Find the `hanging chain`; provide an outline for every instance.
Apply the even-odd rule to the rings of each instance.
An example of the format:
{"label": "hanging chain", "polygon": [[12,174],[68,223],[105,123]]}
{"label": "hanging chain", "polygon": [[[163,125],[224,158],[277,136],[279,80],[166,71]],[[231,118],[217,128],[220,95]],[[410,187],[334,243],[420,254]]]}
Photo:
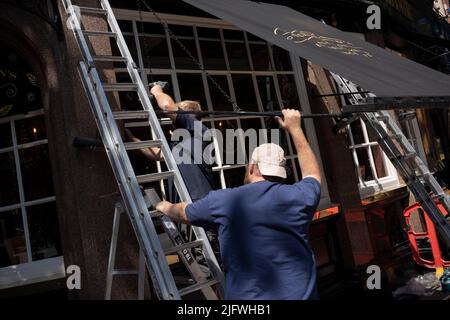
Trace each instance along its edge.
{"label": "hanging chain", "polygon": [[[150,52],[148,44],[146,40],[147,39],[143,39],[143,47],[145,51],[146,54],[143,55],[144,62],[144,66],[143,66],[145,69],[145,64],[146,62],[149,67],[150,73],[149,73],[151,81],[152,82],[154,82],[153,73],[152,71],[151,60],[149,56],[149,52]],[[145,34],[144,22],[142,14],[142,5],[141,0],[137,0],[136,2],[139,13],[139,25],[141,34]]]}
{"label": "hanging chain", "polygon": [[153,15],[163,27],[169,35],[169,37],[175,41],[178,45],[198,67],[214,85],[228,101],[232,104],[234,111],[241,111],[240,107],[237,104],[230,96],[210,74],[206,71],[201,63],[192,54],[184,45],[172,31],[166,22],[162,20],[162,19],[145,0],[138,0],[139,6],[140,6],[141,2]]}

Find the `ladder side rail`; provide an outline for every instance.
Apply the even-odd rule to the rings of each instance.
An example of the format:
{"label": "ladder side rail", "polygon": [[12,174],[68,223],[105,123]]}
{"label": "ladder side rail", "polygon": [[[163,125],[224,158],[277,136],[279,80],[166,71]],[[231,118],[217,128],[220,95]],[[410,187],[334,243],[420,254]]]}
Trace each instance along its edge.
{"label": "ladder side rail", "polygon": [[[450,198],[444,191],[441,186],[436,180],[430,171],[421,158],[417,155],[414,159],[415,163],[416,163],[418,168],[423,176],[425,181],[437,195],[440,199],[442,204],[448,213],[450,213]],[[387,111],[383,111],[383,115],[388,115],[388,124],[392,129],[395,133],[402,132],[395,121],[394,122]],[[412,152],[417,153],[406,137],[401,133],[401,142],[407,150],[408,152]]]}
{"label": "ladder side rail", "polygon": [[[86,87],[87,94],[92,104],[95,118],[98,124],[99,131],[103,140],[107,147],[107,153],[122,194],[125,206],[129,214],[138,239],[145,251],[147,263],[151,266],[160,287],[162,297],[166,299],[179,299],[178,291],[165,258],[164,252],[156,235],[155,225],[147,223],[144,225],[141,221],[141,215],[145,216],[149,214],[137,180],[129,162],[123,159],[126,154],[125,149],[121,140],[115,121],[110,122],[113,117],[112,113],[101,85],[99,76],[95,68],[88,69],[84,62],[80,62],[80,69],[82,76],[83,83]],[[90,75],[97,79],[93,84],[89,81]],[[100,101],[103,101],[108,107],[102,109]],[[90,92],[95,92],[100,95],[101,100],[95,95]],[[144,221],[151,221],[151,219],[144,219]]]}
{"label": "ladder side rail", "polygon": [[78,44],[79,44],[84,59],[90,68],[94,66],[94,61],[91,53],[90,52],[89,47],[82,30],[81,24],[81,20],[78,20],[79,16],[75,10],[74,6],[71,0],[62,0],[71,25],[74,31],[75,36]]}

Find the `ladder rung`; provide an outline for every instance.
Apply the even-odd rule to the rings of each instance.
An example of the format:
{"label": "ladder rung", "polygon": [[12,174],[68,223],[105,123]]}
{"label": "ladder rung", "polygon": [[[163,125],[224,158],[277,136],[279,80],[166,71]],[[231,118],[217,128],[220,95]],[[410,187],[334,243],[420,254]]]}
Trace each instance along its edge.
{"label": "ladder rung", "polygon": [[87,36],[101,36],[117,38],[117,34],[113,32],[109,31],[97,31],[83,30],[83,34]]}
{"label": "ladder rung", "polygon": [[197,291],[206,287],[209,287],[213,285],[218,283],[218,281],[214,279],[210,280],[189,286],[185,288],[179,290],[180,297],[181,296],[183,296],[193,292]]}
{"label": "ladder rung", "polygon": [[100,8],[84,7],[79,7],[81,13],[97,14],[102,15],[108,15],[108,11],[104,9]]}
{"label": "ladder rung", "polygon": [[94,61],[115,62],[126,62],[128,61],[127,58],[120,56],[116,56],[100,55],[96,55],[92,57]]}
{"label": "ladder rung", "polygon": [[186,249],[189,249],[203,245],[203,241],[201,240],[197,240],[192,242],[191,242],[180,245],[174,247],[168,248],[164,250],[166,255],[172,254],[177,252],[182,251]]}
{"label": "ladder rung", "polygon": [[401,140],[403,136],[403,134],[399,134],[401,133],[397,134],[393,134],[389,136],[389,138],[399,140]]}
{"label": "ladder rung", "polygon": [[148,140],[150,141],[131,142],[124,143],[125,149],[128,150],[136,150],[154,147],[159,147],[162,145],[162,141],[160,140]]}
{"label": "ladder rung", "polygon": [[377,120],[387,122],[389,119],[389,117],[384,115],[380,115],[376,116],[376,118]]}
{"label": "ladder rung", "polygon": [[114,112],[113,114],[115,119],[118,120],[138,119],[148,119],[150,114],[148,113],[150,112],[146,111],[142,110],[143,111],[124,111]]}
{"label": "ladder rung", "polygon": [[141,175],[136,177],[138,182],[142,184],[142,183],[146,183],[158,181],[169,178],[174,176],[174,172],[172,171],[168,171],[166,172],[149,174],[145,175]]}
{"label": "ladder rung", "polygon": [[[141,121],[139,122],[127,122],[126,125],[127,128],[138,128],[147,127],[149,126],[149,122],[147,121]],[[159,121],[162,126],[168,125],[172,125],[173,123],[170,119],[166,118],[159,119]],[[118,120],[120,120],[119,118]]]}
{"label": "ladder rung", "polygon": [[114,84],[103,84],[104,90],[107,91],[135,91],[138,89],[138,85],[137,84],[129,83],[116,83]]}
{"label": "ladder rung", "polygon": [[412,153],[408,153],[401,156],[401,158],[406,159],[408,159],[416,157],[418,155],[414,152],[410,152]]}
{"label": "ladder rung", "polygon": [[111,272],[112,275],[137,275],[139,273],[138,270],[134,270],[120,269],[116,269]]}

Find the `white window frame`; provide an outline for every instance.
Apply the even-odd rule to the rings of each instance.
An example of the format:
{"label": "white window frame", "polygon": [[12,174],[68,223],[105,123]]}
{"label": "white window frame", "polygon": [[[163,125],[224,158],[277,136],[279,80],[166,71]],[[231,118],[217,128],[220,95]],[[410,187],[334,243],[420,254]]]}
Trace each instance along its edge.
{"label": "white window frame", "polygon": [[[297,59],[291,54],[292,71],[254,71],[251,57],[248,37],[246,32],[225,21],[217,19],[167,14],[160,13],[159,16],[170,25],[181,25],[193,27],[196,46],[199,56],[199,62],[203,64],[199,38],[197,34],[197,27],[203,27],[219,29],[226,66],[226,70],[208,70],[209,75],[226,75],[231,97],[236,101],[232,78],[232,74],[247,74],[252,77],[257,103],[258,110],[263,112],[263,105],[258,91],[257,76],[272,76],[279,105],[283,105],[278,82],[278,75],[286,74],[294,76],[298,95],[303,112],[311,112],[302,70]],[[166,30],[166,37],[171,66],[171,69],[144,68],[139,38],[140,31],[138,25],[141,21],[153,23],[158,23],[157,19],[150,13],[123,9],[114,9],[115,16],[119,20],[132,21],[133,33],[123,31],[124,35],[134,36],[138,59],[137,64],[144,84],[148,89],[148,74],[158,74],[171,76],[174,92],[174,97],[177,101],[181,100],[180,92],[177,77],[177,73],[201,75],[207,103],[208,110],[213,111],[208,81],[206,73],[198,69],[176,69],[172,47],[172,42]],[[240,71],[230,70],[223,33],[223,29],[243,31],[245,44],[249,60],[250,71]],[[319,162],[323,174],[322,164],[314,125],[311,119],[305,119],[306,134]],[[224,165],[219,152],[216,152],[218,166],[213,168],[213,172],[219,172],[221,187],[226,188],[224,172],[228,170],[245,167],[245,165]],[[336,205],[331,202],[326,181],[322,180],[322,195],[318,210],[324,209]],[[287,158],[290,163],[297,182],[299,175],[295,163],[297,156],[293,150],[292,142],[288,138],[288,154]],[[236,120],[241,129],[241,120],[246,117],[225,117],[221,118],[214,118],[214,121],[226,120]],[[275,67],[271,46],[267,43],[272,66]],[[126,69],[115,68],[117,72],[126,72]],[[211,123],[211,127],[214,128],[214,122],[208,119],[203,120]],[[262,119],[261,120],[262,128],[265,128]],[[161,169],[158,163],[158,171]]]}
{"label": "white window frame", "polygon": [[[359,144],[355,144],[352,130],[350,125],[347,126],[348,134],[349,148],[352,154],[357,174],[359,191],[362,199],[373,196],[378,193],[398,188],[402,186],[399,179],[398,174],[395,168],[380,146],[384,168],[386,175],[385,177],[379,178],[377,173],[374,159],[372,151],[372,146],[379,146],[376,141],[370,141],[369,136],[365,122],[361,119],[357,119],[356,121],[360,121],[361,129],[364,138],[364,142]],[[368,156],[371,173],[374,178],[373,180],[365,181],[362,177],[359,168],[359,161],[356,149],[365,149]]]}
{"label": "white window frame", "polygon": [[18,144],[15,127],[15,121],[44,115],[44,109],[35,110],[24,115],[16,115],[0,119],[0,124],[9,123],[11,132],[12,142],[12,146],[0,149],[0,154],[13,152],[15,161],[16,177],[18,183],[19,199],[18,203],[11,205],[0,207],[0,215],[5,212],[17,209],[21,210],[24,231],[24,235],[27,253],[27,262],[22,264],[14,265],[0,268],[0,289],[11,288],[9,287],[19,286],[60,278],[65,276],[64,271],[63,257],[61,256],[33,261],[27,214],[27,207],[56,201],[56,197],[52,196],[26,202],[23,184],[19,153],[20,150],[48,144],[48,139],[44,139],[24,144]]}

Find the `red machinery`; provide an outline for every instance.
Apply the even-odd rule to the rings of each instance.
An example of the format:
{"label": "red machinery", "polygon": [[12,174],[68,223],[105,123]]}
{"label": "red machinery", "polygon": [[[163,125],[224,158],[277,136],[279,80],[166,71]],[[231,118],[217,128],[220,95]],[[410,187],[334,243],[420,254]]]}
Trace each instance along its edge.
{"label": "red machinery", "polygon": [[[450,267],[450,261],[443,260],[439,243],[434,225],[419,203],[417,203],[407,207],[404,211],[404,215],[406,223],[409,229],[408,232],[408,236],[414,259],[418,264],[428,268],[439,269]],[[426,226],[426,231],[415,231],[410,222],[411,215],[415,210],[420,210],[423,214]],[[428,239],[430,244],[433,257],[433,261],[425,259],[420,253],[418,244],[418,240]],[[436,203],[441,212],[445,216],[448,214],[443,206],[436,200]]]}

